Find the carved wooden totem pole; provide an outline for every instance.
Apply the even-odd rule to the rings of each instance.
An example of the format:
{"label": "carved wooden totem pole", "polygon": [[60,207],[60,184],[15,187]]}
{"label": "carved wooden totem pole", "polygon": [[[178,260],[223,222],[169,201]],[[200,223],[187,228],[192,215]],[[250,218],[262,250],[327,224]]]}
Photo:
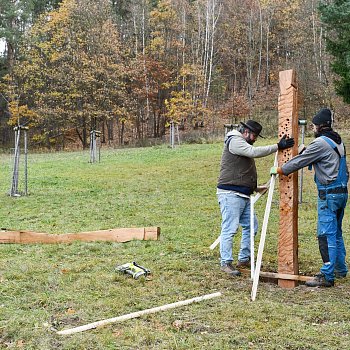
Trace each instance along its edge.
{"label": "carved wooden totem pole", "polygon": [[[296,172],[286,176],[280,176],[279,180],[280,194],[280,220],[278,250],[278,272],[287,274],[298,275],[299,270],[298,267],[298,173]],[[278,111],[279,115],[278,126],[278,135],[280,139],[285,133],[289,137],[293,136],[295,139],[295,144],[293,148],[279,151],[278,158],[278,163],[280,166],[297,154],[298,142],[297,90],[296,75],[295,70],[287,70],[279,72],[280,92],[278,103]],[[296,286],[298,282],[294,280],[288,280],[278,279],[278,286],[285,288],[292,288]]]}

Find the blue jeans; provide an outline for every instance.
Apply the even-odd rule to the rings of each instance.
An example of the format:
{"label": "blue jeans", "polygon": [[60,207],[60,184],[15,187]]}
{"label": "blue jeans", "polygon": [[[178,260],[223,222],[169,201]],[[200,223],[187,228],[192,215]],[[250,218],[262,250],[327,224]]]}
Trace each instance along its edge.
{"label": "blue jeans", "polygon": [[342,223],[344,212],[348,197],[348,193],[343,193],[339,194],[326,194],[325,198],[323,199],[318,198],[318,237],[320,253],[324,264],[320,270],[322,274],[324,274],[326,280],[333,281],[335,277],[335,273],[344,276],[347,274],[348,270],[345,260],[346,252],[343,239],[342,230]]}
{"label": "blue jeans", "polygon": [[[242,236],[240,249],[238,257],[238,261],[248,261],[250,258],[250,199],[241,197],[233,192],[223,193],[218,194],[218,200],[221,212],[222,218],[220,242],[220,246],[221,266],[233,262],[233,252],[232,254],[233,240],[234,236],[241,225],[242,229]],[[256,215],[254,213],[254,233],[256,234],[258,227]]]}

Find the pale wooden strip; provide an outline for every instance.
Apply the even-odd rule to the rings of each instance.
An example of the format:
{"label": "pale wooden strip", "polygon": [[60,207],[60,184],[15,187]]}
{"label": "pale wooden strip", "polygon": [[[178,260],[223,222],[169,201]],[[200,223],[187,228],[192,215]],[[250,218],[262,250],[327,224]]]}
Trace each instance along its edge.
{"label": "pale wooden strip", "polygon": [[[267,228],[271,207],[276,178],[276,175],[272,175],[267,199],[262,228],[257,257],[256,264],[254,272],[253,283],[251,294],[251,300],[253,301],[255,300],[258,286],[260,270],[261,268],[262,256],[264,248],[267,230]],[[277,165],[278,150],[275,155],[274,166],[278,166]]]}
{"label": "pale wooden strip", "polygon": [[218,236],[218,238],[211,244],[210,249],[213,250],[220,242],[220,236]]}
{"label": "pale wooden strip", "polygon": [[[259,276],[265,278],[276,279],[281,280],[279,279],[287,280],[291,280],[305,282],[314,278],[314,277],[311,276],[297,275],[280,273],[260,271]],[[239,269],[240,272],[244,274],[250,274],[250,270],[248,269]]]}
{"label": "pale wooden strip", "polygon": [[93,329],[97,327],[103,326],[107,324],[119,322],[123,322],[123,321],[139,317],[145,315],[167,310],[187,305],[192,303],[210,299],[221,296],[220,291],[215,293],[209,294],[202,296],[177,302],[156,307],[124,315],[95,322],[86,325],[64,330],[56,332],[57,334],[64,335],[68,335],[88,330]]}

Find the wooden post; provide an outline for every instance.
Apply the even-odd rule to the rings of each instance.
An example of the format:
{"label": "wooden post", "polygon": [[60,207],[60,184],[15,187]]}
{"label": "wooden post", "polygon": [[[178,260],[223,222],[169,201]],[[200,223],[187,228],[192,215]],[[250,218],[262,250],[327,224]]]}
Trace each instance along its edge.
{"label": "wooden post", "polygon": [[[298,266],[298,173],[296,172],[286,176],[281,176],[279,181],[280,195],[280,220],[278,250],[278,274],[287,274],[298,275],[299,271]],[[281,165],[298,154],[298,147],[297,143],[298,137],[297,95],[297,90],[296,75],[294,70],[287,70],[279,72],[280,92],[278,104],[279,119],[278,124],[278,135],[280,139],[285,133],[289,137],[293,136],[296,142],[293,148],[285,150],[279,152],[278,164]],[[278,286],[285,288],[292,288],[298,285],[298,281],[293,280],[279,279]]]}

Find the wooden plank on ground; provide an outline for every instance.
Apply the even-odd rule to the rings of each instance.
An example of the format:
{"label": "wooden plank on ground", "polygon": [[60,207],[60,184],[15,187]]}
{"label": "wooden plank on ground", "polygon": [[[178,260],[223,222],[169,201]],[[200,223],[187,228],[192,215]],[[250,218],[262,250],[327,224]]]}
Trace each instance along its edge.
{"label": "wooden plank on ground", "polygon": [[126,242],[133,240],[158,240],[160,233],[160,227],[145,227],[143,228],[117,228],[104,230],[77,233],[55,234],[51,234],[26,231],[0,231],[0,243],[16,243],[20,244],[47,243],[69,243],[75,241],[93,242],[98,241]]}
{"label": "wooden plank on ground", "polygon": [[[278,273],[285,274],[298,275],[298,178],[298,173],[296,172],[286,176],[281,176],[279,181],[280,197],[280,220],[278,250]],[[278,135],[280,139],[284,135],[295,138],[295,146],[291,148],[279,152],[278,164],[281,165],[298,154],[298,127],[297,104],[297,91],[296,74],[294,70],[286,70],[279,73],[280,87],[280,92],[278,104],[279,117],[278,126]],[[292,288],[297,285],[297,281],[288,279],[280,279],[278,282],[279,286],[285,288]]]}
{"label": "wooden plank on ground", "polygon": [[[295,275],[291,274],[287,274],[271,272],[260,271],[259,276],[259,277],[273,279],[279,280],[281,279],[285,280],[298,281],[305,282],[314,278],[313,276]],[[250,274],[252,272],[248,269],[239,269],[240,272],[246,275]]]}
{"label": "wooden plank on ground", "polygon": [[141,316],[155,313],[166,310],[188,305],[190,304],[207,300],[221,296],[221,292],[217,292],[215,293],[209,294],[202,296],[177,302],[156,307],[131,313],[124,315],[102,320],[73,328],[60,331],[57,332],[57,334],[64,335],[68,335],[88,330],[103,326],[109,324],[118,322],[122,322],[131,319],[141,317]]}

